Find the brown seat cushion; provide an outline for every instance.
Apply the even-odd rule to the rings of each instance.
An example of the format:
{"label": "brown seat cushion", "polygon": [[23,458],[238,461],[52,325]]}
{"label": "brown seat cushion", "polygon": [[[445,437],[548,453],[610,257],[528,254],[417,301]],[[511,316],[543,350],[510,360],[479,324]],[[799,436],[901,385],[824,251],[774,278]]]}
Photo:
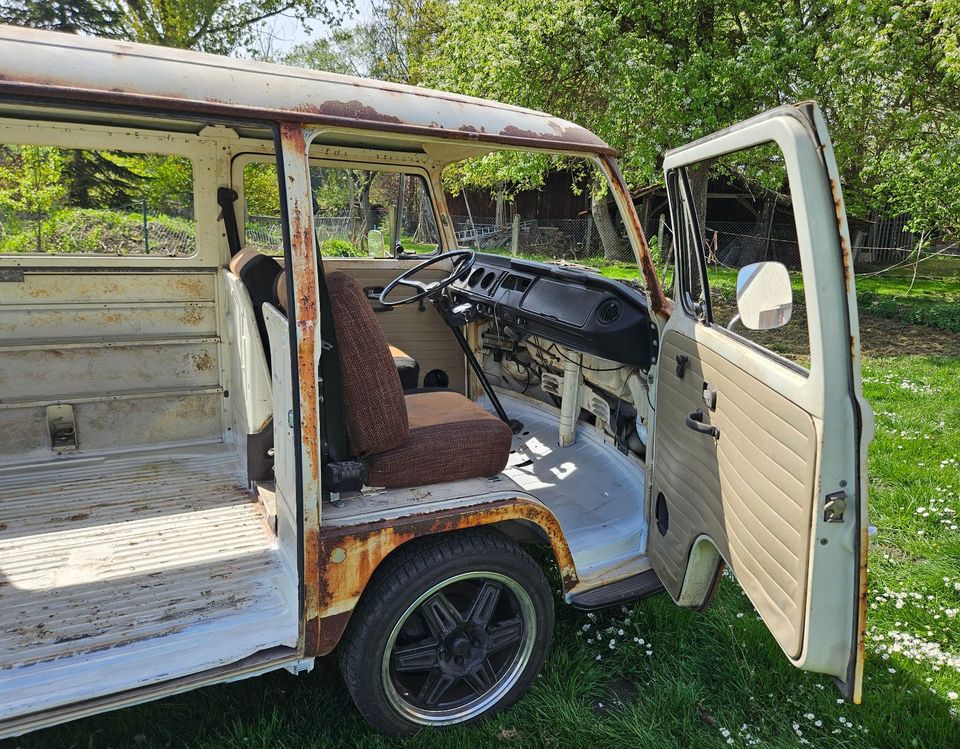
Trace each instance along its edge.
{"label": "brown seat cushion", "polygon": [[415,486],[495,475],[504,469],[508,460],[512,441],[512,432],[506,424],[458,393],[448,391],[413,394],[405,397],[410,436],[401,446],[367,457],[370,486],[398,487]]}

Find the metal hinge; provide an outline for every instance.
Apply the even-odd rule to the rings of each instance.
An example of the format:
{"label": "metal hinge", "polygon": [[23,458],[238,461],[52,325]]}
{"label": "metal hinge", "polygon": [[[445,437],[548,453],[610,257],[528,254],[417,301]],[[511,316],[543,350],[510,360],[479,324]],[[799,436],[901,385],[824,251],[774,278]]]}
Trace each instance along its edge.
{"label": "metal hinge", "polygon": [[844,513],[846,509],[846,494],[842,491],[838,491],[827,495],[825,501],[823,518],[826,523],[840,523],[844,522]]}

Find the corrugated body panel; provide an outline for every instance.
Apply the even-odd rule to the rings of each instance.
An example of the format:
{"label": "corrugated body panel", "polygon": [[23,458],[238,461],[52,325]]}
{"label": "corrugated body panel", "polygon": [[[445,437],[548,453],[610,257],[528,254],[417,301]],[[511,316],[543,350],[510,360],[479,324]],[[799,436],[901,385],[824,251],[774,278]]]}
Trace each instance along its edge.
{"label": "corrugated body panel", "polygon": [[0,369],[0,393],[4,394],[2,399],[58,399],[67,394],[111,393],[132,388],[187,388],[219,385],[219,375],[217,341],[183,342],[164,341],[154,344],[143,341],[127,345],[91,346],[77,347],[52,343],[49,348],[21,350],[14,348],[0,349],[3,365]]}
{"label": "corrugated body panel", "polygon": [[296,572],[285,568],[258,504],[247,487],[241,462],[221,445],[109,459],[74,459],[54,468],[10,469],[0,475],[0,719],[172,678],[234,661],[265,648],[297,643]]}
{"label": "corrugated body panel", "polygon": [[4,283],[0,289],[0,304],[31,304],[42,303],[63,304],[91,302],[102,302],[111,304],[151,302],[201,302],[215,300],[215,273],[165,273],[155,272],[133,273],[122,272],[84,273],[69,272],[65,273],[32,272],[27,270],[21,283]]}
{"label": "corrugated body panel", "polygon": [[90,335],[90,331],[101,331],[108,328],[120,336],[159,336],[190,331],[194,335],[208,336],[217,334],[215,308],[213,302],[174,302],[111,304],[100,302],[65,305],[29,305],[5,307],[0,322],[0,342],[25,336],[47,338]]}
{"label": "corrugated body panel", "polygon": [[43,272],[27,269],[21,279],[0,283],[0,464],[55,458],[46,421],[46,406],[58,403],[73,406],[81,453],[223,439],[221,350],[216,309],[216,272],[126,271],[119,268],[115,271]]}
{"label": "corrugated body panel", "polygon": [[[180,444],[209,440],[220,433],[222,392],[220,388],[194,392],[129,394],[112,400],[73,401],[81,453],[103,451],[122,446],[128,448]],[[45,404],[0,409],[0,465],[49,458],[51,454]]]}

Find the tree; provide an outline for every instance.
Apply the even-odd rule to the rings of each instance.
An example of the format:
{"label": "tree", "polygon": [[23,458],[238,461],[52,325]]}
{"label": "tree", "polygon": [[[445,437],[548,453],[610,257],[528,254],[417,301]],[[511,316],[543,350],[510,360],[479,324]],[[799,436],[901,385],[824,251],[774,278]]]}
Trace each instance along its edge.
{"label": "tree", "polygon": [[42,239],[43,223],[62,203],[67,193],[62,181],[64,158],[59,148],[28,146],[5,146],[0,154],[0,213],[13,219],[10,223],[16,226],[22,220],[34,222],[37,252],[42,251]]}
{"label": "tree", "polygon": [[335,25],[344,13],[352,8],[354,0],[51,0],[8,0],[0,10],[0,21],[17,25],[105,37],[121,38],[133,41],[226,54],[251,44],[262,22],[281,16],[292,16],[302,22],[309,18],[320,19]]}
{"label": "tree", "polygon": [[295,46],[281,60],[284,64],[312,69],[365,77],[372,76],[377,63],[376,50],[372,26],[368,24],[362,24],[348,29],[337,29],[327,38],[323,38]]}
{"label": "tree", "polygon": [[0,22],[15,25],[71,33],[85,33],[99,36],[110,37],[116,35],[116,26],[121,16],[119,9],[112,2],[101,0],[7,0],[0,8]]}
{"label": "tree", "polygon": [[[925,226],[944,228],[945,215],[960,216],[960,202],[952,189],[943,194],[951,203],[929,199],[928,186],[951,184],[960,137],[958,83],[960,79],[960,0],[905,0],[893,6],[884,0],[816,0],[806,4],[791,0],[670,0],[475,0],[448,6],[443,29],[434,36],[428,49],[406,67],[418,73],[413,82],[549,111],[589,127],[623,152],[622,166],[628,181],[637,186],[660,181],[661,153],[779,104],[815,97],[822,105],[831,128],[848,204],[853,213],[906,211]],[[479,162],[474,175],[458,174],[461,181],[509,177],[512,171],[529,182],[531,159],[522,155],[493,169]],[[701,209],[706,198],[706,168],[691,175]]]}

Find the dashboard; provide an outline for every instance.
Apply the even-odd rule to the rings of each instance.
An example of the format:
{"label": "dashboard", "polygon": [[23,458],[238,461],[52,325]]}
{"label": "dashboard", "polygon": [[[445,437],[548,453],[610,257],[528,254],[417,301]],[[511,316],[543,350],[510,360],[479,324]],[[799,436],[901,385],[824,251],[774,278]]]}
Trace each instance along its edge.
{"label": "dashboard", "polygon": [[474,266],[465,277],[454,282],[448,289],[454,304],[470,303],[480,316],[492,319],[521,333],[534,334],[586,353],[646,370],[655,361],[657,348],[657,329],[650,319],[645,293],[628,282],[608,279],[597,273],[504,256],[477,253]]}

